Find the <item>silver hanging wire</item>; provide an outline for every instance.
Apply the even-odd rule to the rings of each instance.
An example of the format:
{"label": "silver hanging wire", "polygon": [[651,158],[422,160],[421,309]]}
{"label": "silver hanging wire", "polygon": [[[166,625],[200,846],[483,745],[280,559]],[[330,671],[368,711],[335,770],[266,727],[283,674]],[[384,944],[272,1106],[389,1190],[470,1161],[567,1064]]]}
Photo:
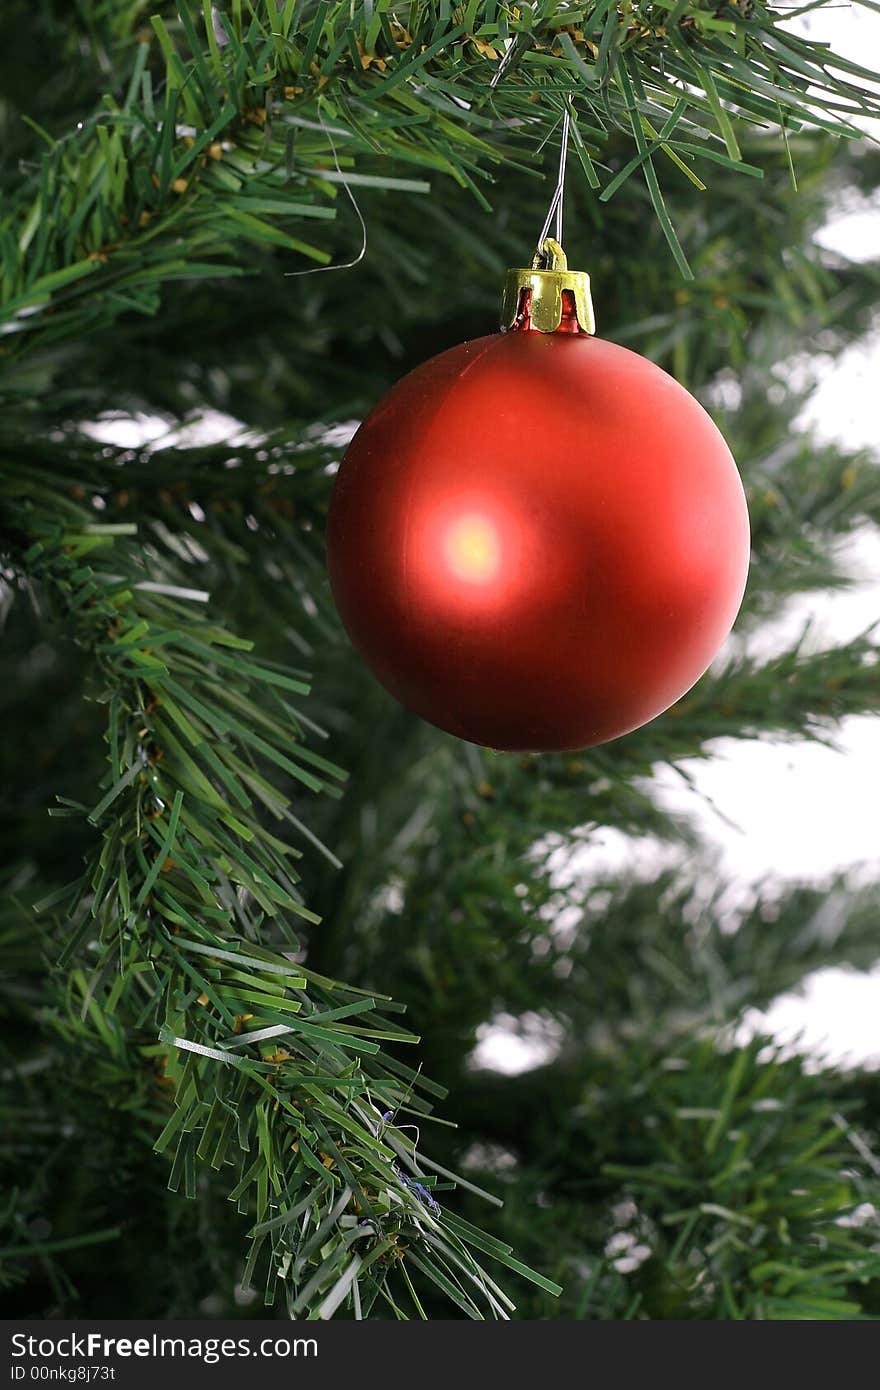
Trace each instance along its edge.
{"label": "silver hanging wire", "polygon": [[356,214],[361,230],[361,246],[356,255],[348,261],[294,271],[284,272],[285,278],[299,277],[331,271],[343,270],[355,267],[363,260],[367,249],[367,230],[365,221],[351,187],[341,167],[336,147],[329,127],[324,120],[319,106],[317,112],[321,127],[331,147],[335,169]]}
{"label": "silver hanging wire", "polygon": [[570,123],[570,115],[567,107],[563,115],[558,180],[546,217],[537,242],[537,255],[543,259],[544,255],[544,243],[555,215],[555,239],[561,246],[563,234],[563,214],[564,190]]}

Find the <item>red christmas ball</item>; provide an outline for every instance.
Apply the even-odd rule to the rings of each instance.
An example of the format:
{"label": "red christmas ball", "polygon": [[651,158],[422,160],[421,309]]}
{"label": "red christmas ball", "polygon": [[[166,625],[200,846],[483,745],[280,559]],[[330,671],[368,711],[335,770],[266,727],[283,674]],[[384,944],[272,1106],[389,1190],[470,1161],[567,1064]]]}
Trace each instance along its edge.
{"label": "red christmas ball", "polygon": [[703,408],[670,376],[637,353],[578,331],[535,331],[524,318],[517,329],[471,341],[436,356],[398,382],[358,429],[340,467],[329,514],[328,561],[333,598],[352,641],[384,686],[404,705],[439,727],[471,742],[506,750],[566,750],[595,745],[625,734],[657,716],[688,690],[706,669],[733,623],[742,598],[749,556],[748,515],[739,475],[723,438]]}

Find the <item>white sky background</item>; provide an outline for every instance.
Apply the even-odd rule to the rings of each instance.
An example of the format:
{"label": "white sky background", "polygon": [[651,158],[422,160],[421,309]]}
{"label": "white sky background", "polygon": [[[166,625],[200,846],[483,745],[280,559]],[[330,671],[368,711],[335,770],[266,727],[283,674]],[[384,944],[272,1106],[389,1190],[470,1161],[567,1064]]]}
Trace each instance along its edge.
{"label": "white sky background", "polygon": [[[847,719],[835,737],[836,749],[800,742],[720,740],[712,760],[685,764],[695,786],[692,791],[670,767],[658,770],[650,785],[664,806],[692,817],[719,854],[720,872],[736,894],[767,878],[816,882],[841,869],[880,878],[880,718],[862,717]],[[780,997],[766,1013],[750,1012],[743,1032],[766,1031],[830,1060],[880,1063],[880,969],[865,974],[834,968],[812,974],[800,992]],[[845,642],[880,620],[880,534],[868,527],[846,546],[850,570],[858,582],[845,593],[800,595],[769,622],[759,636],[760,650],[784,649],[810,622],[812,644],[819,647]],[[853,446],[877,449],[880,388],[880,326],[877,332],[823,367],[823,376],[803,415],[821,436]],[[558,1044],[557,1036],[539,1019],[497,1019],[484,1027],[473,1063],[515,1075],[550,1059]],[[842,3],[797,19],[798,29],[867,67],[880,71],[880,14]],[[635,842],[618,831],[599,832],[578,863],[585,875],[634,868],[651,876],[665,857],[652,842]],[[823,245],[854,259],[874,257],[880,240],[880,206],[863,203],[842,208],[821,235]],[[872,122],[871,134],[880,139],[880,122]]]}

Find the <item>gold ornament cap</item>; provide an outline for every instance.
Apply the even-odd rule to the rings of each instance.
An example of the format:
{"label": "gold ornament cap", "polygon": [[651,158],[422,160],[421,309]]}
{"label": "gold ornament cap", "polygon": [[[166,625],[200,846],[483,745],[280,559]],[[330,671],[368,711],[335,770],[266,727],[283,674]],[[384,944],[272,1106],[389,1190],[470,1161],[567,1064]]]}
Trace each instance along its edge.
{"label": "gold ornament cap", "polygon": [[563,292],[570,292],[578,324],[585,333],[595,334],[596,327],[590,289],[590,278],[587,272],[569,270],[566,255],[558,241],[548,237],[536,253],[530,268],[511,268],[506,272],[503,290],[501,329],[505,330],[515,327],[522,314],[523,291],[531,291],[528,309],[531,327],[543,333],[557,332],[562,322],[564,306]]}

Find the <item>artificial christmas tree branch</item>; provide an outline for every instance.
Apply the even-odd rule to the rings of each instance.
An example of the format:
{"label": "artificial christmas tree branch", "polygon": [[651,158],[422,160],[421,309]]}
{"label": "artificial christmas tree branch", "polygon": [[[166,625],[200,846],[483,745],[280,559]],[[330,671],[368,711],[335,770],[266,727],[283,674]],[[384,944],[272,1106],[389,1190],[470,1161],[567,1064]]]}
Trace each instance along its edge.
{"label": "artificial christmas tree branch", "polygon": [[[591,1070],[594,1085],[578,1106],[577,1075],[562,1073],[527,1078],[523,1108],[509,1104],[510,1078],[477,1078],[460,1111],[464,1123],[486,1108],[505,1118],[497,1137],[520,1153],[525,1171],[520,1209],[510,1217],[525,1247],[553,1248],[566,1223],[577,1223],[582,1244],[598,1249],[591,1263],[573,1270],[560,1261],[554,1271],[572,1287],[576,1316],[615,1319],[633,1317],[741,1319],[874,1319],[872,1286],[879,1272],[870,1209],[877,1196],[877,1159],[851,1116],[851,1101],[835,1099],[841,1082],[828,1072],[808,1072],[769,1039],[758,1036],[746,1046],[719,1052],[710,1044],[683,1036],[675,1050],[631,1049],[632,1070],[615,1050],[596,1060]],[[534,1197],[546,1181],[545,1171],[531,1167],[532,1145],[540,1163],[567,1167],[566,1186],[555,1190],[555,1203],[536,1216]],[[538,1096],[556,1097],[540,1129],[518,1123],[523,1113],[534,1114]]]}
{"label": "artificial christmas tree branch", "polygon": [[[567,103],[587,179],[606,199],[637,169],[644,174],[656,214],[683,273],[691,273],[666,209],[653,159],[662,153],[702,187],[692,165],[701,156],[752,175],[761,171],[742,163],[731,118],[858,135],[849,117],[878,113],[870,71],[780,29],[779,16],[763,6],[726,6],[714,17],[688,5],[676,6],[670,30],[665,7],[560,7],[551,0],[523,8],[409,4],[399,17],[347,4],[286,5],[279,11],[270,0],[263,14],[236,5],[207,24],[208,46],[188,3],[181,6],[179,40],[191,50],[186,61],[160,16],[153,23],[166,63],[163,77],[151,72],[149,44],[137,43],[126,91],[49,147],[37,175],[7,216],[2,271],[7,356],[42,348],[109,324],[122,313],[157,313],[161,288],[177,279],[243,273],[233,248],[252,241],[328,263],[326,252],[285,229],[301,220],[333,216],[326,199],[346,184],[427,191],[426,186],[381,171],[388,161],[450,174],[487,204],[477,182],[498,159],[517,167],[546,139]],[[612,131],[629,128],[638,154],[605,188],[595,166]]]}
{"label": "artificial christmas tree branch", "polygon": [[[420,1163],[430,1164],[396,1123],[402,1114],[429,1115],[420,1075],[383,1053],[379,1042],[412,1043],[418,1040],[383,1017],[384,1001],[325,979],[295,962],[300,945],[292,921],[317,921],[301,900],[290,830],[289,797],[266,776],[274,766],[313,792],[333,792],[340,770],[306,745],[294,702],[309,692],[299,678],[248,656],[250,646],[192,608],[199,598],[167,564],[152,572],[125,542],[132,526],[94,523],[76,502],[50,496],[32,473],[6,493],[15,532],[32,525],[30,543],[15,561],[68,634],[91,653],[98,699],[108,708],[109,773],[94,807],[64,803],[55,815],[85,816],[102,836],[82,879],[51,895],[37,909],[61,911],[60,964],[72,970],[71,989],[83,1023],[110,1043],[116,1017],[137,1037],[158,1029],[159,1043],[141,1050],[174,1084],[175,1106],[155,1146],[175,1153],[170,1184],[196,1196],[196,1160],[234,1169],[233,1198],[256,1218],[245,1284],[268,1251],[267,1302],[282,1284],[292,1316],[313,1307],[330,1317],[357,1282],[360,1307],[384,1296],[400,1311],[387,1282],[411,1245],[415,1265],[471,1316],[484,1316],[470,1287],[484,1295],[493,1314],[504,1316],[512,1305],[474,1261],[469,1242],[526,1273],[507,1251],[446,1223]],[[314,1231],[304,1246],[290,1243],[293,1232]]]}

